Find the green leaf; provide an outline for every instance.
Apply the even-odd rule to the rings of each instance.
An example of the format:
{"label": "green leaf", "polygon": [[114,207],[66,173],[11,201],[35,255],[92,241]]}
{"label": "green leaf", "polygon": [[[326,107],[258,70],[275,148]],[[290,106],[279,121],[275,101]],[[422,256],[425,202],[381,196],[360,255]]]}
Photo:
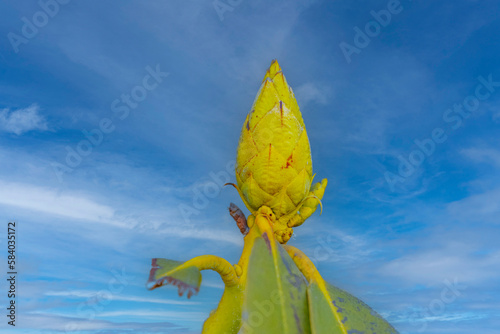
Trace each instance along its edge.
{"label": "green leaf", "polygon": [[335,333],[343,333],[352,334],[363,333],[394,334],[398,332],[392,326],[366,304],[360,300],[345,291],[325,282],[326,284],[327,294],[325,295],[317,282],[311,282],[308,288],[308,294],[311,319],[312,334]]}
{"label": "green leaf", "polygon": [[266,233],[262,236],[256,239],[250,256],[248,268],[248,275],[246,284],[242,318],[243,322],[240,333],[251,333],[268,334],[285,333],[290,334],[301,333],[308,334],[310,330],[307,301],[307,286],[306,281],[293,261],[284,249],[274,240],[269,240]]}
{"label": "green leaf", "polygon": [[159,258],[152,259],[152,270],[151,268],[149,279],[146,285],[148,289],[152,290],[163,285],[171,284],[178,287],[179,296],[182,296],[185,291],[188,291],[187,296],[189,299],[193,294],[197,294],[199,290],[202,278],[200,270],[195,266],[183,266],[184,262],[177,261]]}
{"label": "green leaf", "polygon": [[325,295],[320,289],[316,282],[308,284],[308,297],[310,317],[311,327],[311,332],[315,334],[332,333],[330,334],[345,333],[341,326],[343,325],[339,321],[338,316],[335,315],[330,304],[330,300],[329,295]]}

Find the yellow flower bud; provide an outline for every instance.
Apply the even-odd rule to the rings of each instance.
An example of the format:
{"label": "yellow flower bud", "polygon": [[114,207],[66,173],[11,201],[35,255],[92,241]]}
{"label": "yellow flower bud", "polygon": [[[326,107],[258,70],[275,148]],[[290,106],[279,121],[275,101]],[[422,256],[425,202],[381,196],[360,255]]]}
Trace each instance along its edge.
{"label": "yellow flower bud", "polygon": [[[262,205],[271,208],[276,217],[274,229],[279,242],[286,242],[292,234],[291,227],[300,225],[303,221],[313,213],[323,194],[326,180],[320,184],[320,191],[316,193],[310,193],[312,178],[312,163],[309,142],[303,119],[293,92],[289,86],[277,61],[274,59],[264,78],[261,86],[250,112],[247,116],[243,126],[239,142],[235,169],[237,182],[240,194],[246,206],[254,214]],[[318,199],[308,211],[312,211],[305,217],[300,215],[299,211],[305,200],[312,197]],[[293,226],[288,226],[288,222],[293,218]]]}

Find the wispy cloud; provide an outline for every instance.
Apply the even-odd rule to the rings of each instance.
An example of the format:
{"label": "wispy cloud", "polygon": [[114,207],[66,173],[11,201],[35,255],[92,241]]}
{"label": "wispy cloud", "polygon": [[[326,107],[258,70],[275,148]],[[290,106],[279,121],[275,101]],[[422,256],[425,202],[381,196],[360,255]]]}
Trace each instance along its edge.
{"label": "wispy cloud", "polygon": [[[313,242],[309,244],[307,249],[304,249],[311,258],[314,263],[340,263],[346,265],[351,265],[370,260],[370,255],[374,252],[365,236],[354,234],[350,234],[338,228],[331,228],[323,230],[312,230],[308,228],[306,231],[302,231],[303,235],[305,232]],[[301,234],[301,231],[296,232]]]}
{"label": "wispy cloud", "polygon": [[[145,319],[163,319],[174,320],[179,319],[193,321],[201,321],[208,315],[203,312],[194,312],[179,310],[180,311],[164,310],[138,309],[128,308],[125,310],[119,310],[103,312],[96,312],[96,317],[101,319],[105,318],[124,317],[137,317]],[[32,315],[57,316],[66,318],[70,318],[72,316],[63,312],[58,312],[34,311],[29,313]],[[90,326],[96,326],[96,329],[101,328],[106,328],[100,326],[110,326],[110,323],[102,323],[97,319],[90,320],[83,318],[76,318],[77,320],[85,322]]]}
{"label": "wispy cloud", "polygon": [[[184,300],[179,298],[175,299],[170,299],[148,298],[141,297],[128,295],[129,296],[121,295],[113,295],[112,299],[114,300],[134,302],[145,303],[160,304],[183,305],[196,305],[201,303],[188,300]],[[100,291],[76,290],[69,291],[49,291],[43,294],[49,296],[57,296],[75,298],[95,298],[100,296]]]}
{"label": "wispy cloud", "polygon": [[33,210],[77,219],[83,219],[87,221],[100,222],[104,221],[119,224],[111,220],[115,211],[110,207],[96,202],[85,197],[73,194],[64,194],[48,188],[35,186],[28,184],[23,184],[0,181],[0,204],[15,206],[25,209]]}
{"label": "wispy cloud", "polygon": [[48,130],[47,122],[44,117],[39,114],[40,109],[37,104],[33,104],[28,107],[19,109],[11,110],[7,108],[0,110],[0,129],[6,132],[13,133],[17,135],[20,135],[26,132],[35,130],[44,131]]}
{"label": "wispy cloud", "polygon": [[155,322],[151,323],[135,322],[115,322],[97,319],[91,320],[60,315],[40,312],[35,312],[24,315],[22,320],[23,328],[27,328],[39,330],[66,331],[70,333],[75,331],[99,331],[108,330],[133,331],[135,332],[148,330],[152,332],[167,333],[180,333],[189,332],[189,329],[178,326],[168,322]]}
{"label": "wispy cloud", "polygon": [[[164,218],[172,215],[168,212],[157,213],[162,219],[155,217],[136,218],[130,211],[119,210],[105,203],[100,203],[86,195],[69,191],[55,190],[51,188],[25,184],[8,182],[0,180],[0,204],[17,207],[43,213],[77,220],[86,223],[91,222],[106,225],[111,227],[135,230],[146,235],[151,234],[163,237],[177,237],[191,239],[208,240],[231,243],[239,246],[243,244],[242,238],[235,236],[234,229],[220,229],[208,226],[201,227],[197,225],[184,225],[180,219],[169,222]],[[92,233],[87,237],[96,239]],[[131,198],[125,198],[126,201],[131,202]],[[80,231],[81,237],[85,235]]]}
{"label": "wispy cloud", "polygon": [[500,167],[500,151],[496,149],[490,148],[484,148],[472,147],[474,148],[469,148],[461,150],[461,153],[468,158],[475,162],[486,163],[495,165],[496,167]]}
{"label": "wispy cloud", "polygon": [[294,93],[301,105],[305,105],[311,102],[313,102],[324,105],[327,104],[331,94],[330,88],[320,84],[312,82],[308,82],[298,86],[294,91]]}
{"label": "wispy cloud", "polygon": [[470,223],[483,223],[487,222],[495,224],[500,224],[500,188],[483,192],[485,193],[474,194],[461,200],[450,203],[447,208],[450,216],[457,220]]}
{"label": "wispy cloud", "polygon": [[117,317],[130,316],[146,318],[157,318],[174,320],[178,319],[189,320],[203,320],[206,318],[207,314],[203,312],[192,312],[180,310],[181,311],[153,311],[146,309],[127,309],[129,310],[116,311],[104,312],[98,315],[101,317]]}
{"label": "wispy cloud", "polygon": [[433,286],[441,284],[444,279],[457,278],[460,283],[473,284],[478,284],[486,281],[490,281],[500,269],[500,252],[497,252],[481,254],[476,247],[472,247],[464,242],[451,242],[433,250],[426,250],[406,255],[396,259],[386,264],[380,268],[380,274],[384,276],[389,276],[398,277],[407,284],[418,284],[426,286]]}

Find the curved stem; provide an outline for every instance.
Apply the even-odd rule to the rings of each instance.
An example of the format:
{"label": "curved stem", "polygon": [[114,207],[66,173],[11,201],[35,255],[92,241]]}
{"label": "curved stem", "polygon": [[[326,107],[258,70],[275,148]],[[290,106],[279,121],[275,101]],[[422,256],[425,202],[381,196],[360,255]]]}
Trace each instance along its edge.
{"label": "curved stem", "polygon": [[299,269],[309,282],[319,282],[317,283],[323,282],[323,279],[319,273],[317,269],[311,260],[300,250],[295,247],[288,245],[282,245],[287,252],[295,263]]}
{"label": "curved stem", "polygon": [[226,286],[232,286],[236,285],[239,281],[234,268],[228,261],[220,257],[213,255],[202,255],[187,261],[177,268],[177,270],[186,267],[193,266],[201,270],[213,270],[217,272],[221,277]]}
{"label": "curved stem", "polygon": [[[319,273],[317,269],[310,259],[301,251],[293,246],[283,245],[283,246],[295,263],[299,269],[306,278],[311,285],[317,285],[326,300],[331,301],[332,299],[326,285],[326,283]],[[334,308],[334,304],[331,302],[328,303],[331,312],[340,326],[341,334],[347,334],[349,333],[345,327],[341,318],[338,311]]]}

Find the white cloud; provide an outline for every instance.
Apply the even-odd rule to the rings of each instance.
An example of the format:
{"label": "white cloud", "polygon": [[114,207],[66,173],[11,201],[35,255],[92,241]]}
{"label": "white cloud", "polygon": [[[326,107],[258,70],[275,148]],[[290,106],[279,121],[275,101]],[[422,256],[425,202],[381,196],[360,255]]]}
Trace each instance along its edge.
{"label": "white cloud", "polygon": [[[188,300],[174,299],[176,300],[166,299],[152,298],[148,298],[133,296],[127,296],[112,294],[112,300],[116,300],[134,302],[158,303],[159,304],[186,305],[192,305],[201,304],[201,302],[196,302]],[[86,298],[86,299],[103,297],[103,291],[74,290],[69,291],[49,291],[43,294],[47,296],[56,296],[78,298]]]}
{"label": "white cloud", "polygon": [[486,223],[500,224],[500,188],[499,188],[470,196],[461,200],[450,203],[447,207],[448,212],[455,220],[462,221],[469,223]]}
{"label": "white cloud", "polygon": [[[233,230],[226,229],[222,230],[211,228],[203,228],[180,225],[176,223],[164,223],[146,220],[146,223],[140,223],[137,219],[118,214],[116,209],[108,205],[99,203],[87,197],[73,193],[61,193],[49,188],[17,183],[11,183],[0,180],[0,204],[41,212],[51,215],[55,215],[89,222],[93,222],[138,231],[142,233],[152,233],[156,235],[205,240],[210,240],[226,242],[241,246],[243,242],[242,238],[236,238]],[[168,212],[162,212],[163,216],[168,217]],[[93,236],[94,242],[97,237]]]}
{"label": "white cloud", "polygon": [[493,278],[500,269],[500,252],[498,252],[479,257],[474,255],[464,243],[455,243],[449,247],[412,254],[399,258],[382,267],[380,271],[383,275],[397,277],[407,283],[414,284],[421,284],[431,286],[442,284],[445,279],[452,281],[456,278],[459,284],[475,284]]}
{"label": "white cloud", "polygon": [[118,223],[113,223],[111,220],[115,211],[111,207],[97,203],[85,197],[71,194],[62,194],[50,189],[31,185],[5,182],[0,180],[0,204],[20,207],[26,209],[39,211],[51,214],[63,216],[76,219],[83,219],[89,221],[106,222],[118,225]]}
{"label": "white cloud", "polygon": [[141,330],[151,330],[156,333],[158,327],[162,328],[162,333],[176,333],[181,330],[185,333],[191,333],[186,328],[182,328],[169,322],[151,323],[126,322],[120,323],[116,323],[104,320],[80,318],[72,317],[65,315],[45,313],[46,312],[32,312],[34,313],[25,314],[20,320],[20,325],[24,328],[33,328],[39,330],[45,330],[62,331],[72,333],[83,331],[114,330],[128,331],[132,330],[136,331]]}
{"label": "white cloud", "polygon": [[314,238],[314,242],[306,251],[309,255],[312,261],[318,263],[327,262],[332,262],[348,264],[353,264],[369,260],[373,252],[366,239],[362,235],[349,234],[339,229],[330,227],[326,230],[319,230],[317,229],[308,231],[311,239]]}
{"label": "white cloud", "polygon": [[492,118],[495,123],[500,123],[500,111],[497,111],[497,112],[493,114]]}
{"label": "white cloud", "polygon": [[328,98],[330,94],[328,88],[323,86],[318,86],[317,84],[310,82],[305,83],[299,86],[293,90],[299,104],[299,106],[307,105],[308,103],[313,102],[324,105],[328,104]]}
{"label": "white cloud", "polygon": [[495,149],[487,148],[470,148],[468,149],[464,149],[460,152],[470,159],[476,162],[487,163],[491,163],[500,168],[500,151]]}
{"label": "white cloud", "polygon": [[[157,311],[146,309],[128,309],[126,310],[122,310],[103,312],[96,312],[95,317],[98,318],[121,317],[137,317],[153,319],[156,318],[163,320],[177,320],[200,321],[206,319],[208,314],[204,312],[193,312],[181,310],[177,311],[173,311],[163,310]],[[83,330],[110,328],[123,326],[127,326],[127,323],[121,323],[117,324],[111,323],[102,323],[101,320],[94,319],[90,321],[84,318],[74,318],[78,324],[79,321],[83,322],[84,327],[78,329]],[[51,313],[43,311],[34,311],[29,313],[29,315],[41,315],[50,317],[53,316],[64,318],[70,320],[71,315],[66,313],[62,313],[55,312]]]}
{"label": "white cloud", "polygon": [[0,110],[0,129],[6,132],[13,133],[19,135],[29,131],[35,130],[39,130],[44,131],[48,130],[47,124],[45,120],[39,113],[39,106],[36,104],[32,104],[31,106],[11,111],[7,108]]}
{"label": "white cloud", "polygon": [[[201,229],[193,228],[186,228],[182,226],[173,226],[163,231],[157,231],[156,233],[167,236],[189,238],[203,240],[223,241],[229,243],[239,246],[243,246],[243,238],[239,235],[234,233],[234,230],[226,229],[225,230],[205,228]],[[235,235],[237,236],[235,239]]]}
{"label": "white cloud", "polygon": [[194,320],[192,321],[200,320],[204,320],[207,316],[207,314],[203,312],[192,312],[180,310],[181,311],[162,311],[140,310],[135,310],[134,309],[130,310],[114,311],[100,313],[98,317],[118,317],[122,316],[131,317],[154,318],[173,320]]}
{"label": "white cloud", "polygon": [[[477,314],[470,312],[464,312],[456,313],[458,312],[449,313],[445,313],[437,315],[428,315],[428,312],[422,313],[422,317],[417,317],[410,319],[406,318],[402,318],[392,321],[392,323],[402,323],[410,321],[416,325],[417,324],[431,322],[446,322],[450,321],[452,322],[465,321],[485,318],[485,314]],[[419,315],[421,313],[413,313]]]}

